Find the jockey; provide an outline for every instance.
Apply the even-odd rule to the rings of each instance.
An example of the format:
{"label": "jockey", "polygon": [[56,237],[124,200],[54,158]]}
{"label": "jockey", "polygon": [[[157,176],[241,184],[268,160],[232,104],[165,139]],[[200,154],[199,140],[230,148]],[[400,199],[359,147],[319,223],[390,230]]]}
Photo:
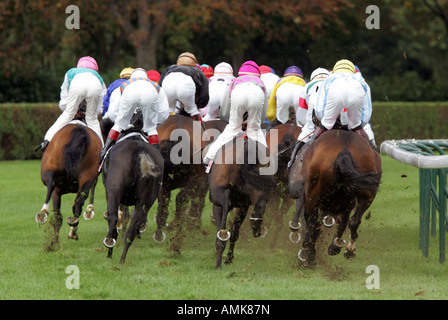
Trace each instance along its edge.
{"label": "jockey", "polygon": [[[363,78],[359,68],[355,65],[356,73],[355,71],[355,76],[357,76],[360,80],[360,81],[364,82],[367,88],[365,106],[368,106],[367,109],[372,110],[371,92],[370,89],[369,85],[365,82],[364,78]],[[372,130],[370,122],[368,122],[363,125],[363,128],[368,138],[369,142],[372,147],[373,148],[377,148],[373,131]],[[345,109],[341,114],[341,121],[342,125],[347,125],[348,123],[347,113]]]}
{"label": "jockey", "polygon": [[334,67],[331,75],[326,78],[319,90],[315,108],[316,114],[321,123],[316,128],[313,135],[313,139],[318,138],[324,131],[332,129],[338,117],[345,108],[347,111],[348,129],[366,138],[366,134],[362,127],[370,121],[370,117],[372,112],[372,107],[367,98],[369,89],[363,78],[355,75],[356,71],[354,64],[348,60],[344,59],[337,62]]}
{"label": "jockey", "polygon": [[220,109],[223,105],[224,96],[233,79],[235,78],[233,74],[233,69],[231,65],[225,62],[221,62],[215,66],[215,70],[214,75],[210,78],[209,89],[209,101],[207,107],[207,114],[204,116],[203,121],[218,120],[219,118]]}
{"label": "jockey", "polygon": [[149,143],[154,145],[159,148],[158,134],[156,129],[158,123],[162,123],[169,117],[169,112],[168,101],[163,89],[155,82],[148,79],[147,72],[141,68],[137,68],[131,73],[131,78],[120,86],[121,94],[117,118],[114,125],[109,132],[106,142],[100,156],[102,162],[107,151],[117,140],[120,133],[127,128],[133,115],[137,108],[142,109],[143,123],[143,127],[142,131],[148,136]]}
{"label": "jockey", "polygon": [[[306,84],[306,82],[303,78],[303,74],[301,69],[295,66],[290,66],[285,71],[284,75],[275,85],[269,98],[269,104],[267,114],[267,118],[271,123],[270,128],[274,127],[277,125],[287,123],[289,116],[289,107],[293,107],[296,114],[297,112],[299,102],[299,98],[303,91]],[[297,124],[301,126],[305,125],[305,114],[304,112],[301,120],[297,115]]]}
{"label": "jockey", "polygon": [[44,152],[55,133],[72,121],[78,110],[80,104],[84,99],[87,104],[85,117],[87,126],[93,130],[100,138],[103,143],[98,116],[102,110],[103,98],[107,91],[107,89],[102,78],[98,72],[98,66],[96,60],[89,56],[78,59],[77,67],[68,70],[64,77],[64,81],[61,87],[60,101],[59,106],[63,112],[52,126],[48,130],[40,147]]}
{"label": "jockey", "polygon": [[129,79],[131,75],[135,68],[128,67],[123,69],[120,73],[120,78],[116,80],[110,84],[104,97],[103,104],[103,119],[109,118],[113,122],[115,122],[117,116],[118,110],[118,103],[121,96],[120,86]]}
{"label": "jockey", "polygon": [[201,72],[202,70],[203,72],[207,78],[208,79],[210,79],[214,74],[213,68],[207,64],[204,64],[200,65]]}
{"label": "jockey", "polygon": [[176,108],[176,103],[179,102],[180,106],[186,112],[194,119],[202,122],[202,118],[198,109],[204,108],[207,104],[209,99],[209,81],[205,75],[200,69],[196,67],[197,61],[195,56],[192,53],[186,52],[179,55],[176,65],[172,65],[163,71],[159,84],[164,88],[169,104],[170,112],[175,112]]}
{"label": "jockey", "polygon": [[268,97],[270,97],[272,91],[275,85],[278,81],[280,78],[274,71],[271,67],[265,65],[261,65],[260,68],[261,75],[260,78],[263,82],[265,85]]}
{"label": "jockey", "polygon": [[305,88],[299,100],[299,109],[306,110],[306,122],[302,129],[300,134],[297,139],[298,141],[292,153],[290,161],[288,163],[288,169],[290,169],[293,163],[298,152],[303,145],[311,139],[311,135],[315,129],[315,126],[313,120],[313,112],[317,97],[319,89],[323,82],[330,74],[329,70],[322,68],[316,68],[312,73],[310,78],[310,82],[306,84]]}
{"label": "jockey", "polygon": [[243,118],[245,113],[248,112],[247,123],[247,137],[260,143],[267,147],[266,139],[260,127],[266,116],[268,98],[264,84],[260,78],[260,71],[258,65],[252,61],[246,61],[240,68],[238,72],[238,77],[232,81],[225,97],[224,104],[228,108],[223,108],[221,114],[221,119],[228,119],[228,125],[213,143],[209,149],[204,159],[204,163],[208,165],[207,172],[208,172],[219,149],[226,143],[230,141],[242,131]]}

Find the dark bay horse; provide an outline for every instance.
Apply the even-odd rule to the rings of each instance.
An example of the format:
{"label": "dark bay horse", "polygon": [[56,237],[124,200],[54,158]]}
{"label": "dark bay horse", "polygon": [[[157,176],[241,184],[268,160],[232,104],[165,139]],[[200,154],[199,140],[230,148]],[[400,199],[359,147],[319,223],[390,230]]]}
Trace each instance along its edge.
{"label": "dark bay horse", "polygon": [[208,178],[205,172],[205,167],[202,163],[203,153],[207,151],[209,145],[224,129],[227,123],[221,120],[204,122],[205,132],[199,121],[194,121],[189,117],[177,114],[171,116],[157,129],[159,136],[160,145],[165,167],[164,171],[162,188],[158,200],[158,209],[156,217],[157,227],[153,237],[156,242],[164,241],[165,237],[164,231],[169,213],[168,208],[173,190],[180,189],[176,197],[176,206],[174,219],[170,225],[172,233],[170,250],[180,253],[183,235],[182,230],[186,211],[189,219],[187,226],[199,228],[203,209],[205,205],[205,198],[208,191]]}
{"label": "dark bay horse", "polygon": [[80,123],[76,124],[68,124],[56,133],[46,149],[43,155],[41,163],[41,179],[44,185],[48,187],[45,202],[40,213],[36,215],[36,222],[41,224],[46,222],[49,211],[49,203],[51,198],[55,215],[54,229],[55,237],[53,244],[57,243],[60,228],[62,224],[62,216],[60,211],[61,205],[61,196],[68,193],[76,193],[76,197],[72,208],[73,216],[66,219],[71,228],[69,238],[78,240],[77,229],[80,215],[85,201],[89,194],[91,194],[89,208],[93,213],[93,204],[94,190],[97,182],[99,163],[99,153],[102,148],[102,142],[95,132],[83,124]]}
{"label": "dark bay horse", "polygon": [[[213,205],[213,213],[216,223],[218,232],[215,244],[217,252],[216,265],[217,270],[222,266],[222,257],[227,241],[231,240],[225,264],[233,263],[235,244],[239,237],[239,229],[244,220],[251,205],[254,209],[250,217],[254,237],[260,237],[262,233],[261,226],[267,203],[273,191],[275,183],[274,174],[276,169],[272,170],[272,158],[268,149],[262,145],[250,139],[235,138],[223,146],[217,154],[209,175],[209,197]],[[235,208],[235,217],[229,232],[226,228],[228,212]],[[215,161],[221,159],[224,161]]]}
{"label": "dark bay horse", "polygon": [[106,189],[107,207],[109,229],[106,237],[103,242],[108,249],[108,258],[112,257],[113,249],[115,245],[118,234],[117,228],[119,205],[134,206],[134,210],[131,217],[131,222],[125,237],[125,244],[120,262],[124,263],[128,251],[136,236],[139,235],[141,228],[146,225],[148,212],[157,198],[161,187],[164,167],[164,161],[158,149],[142,139],[139,133],[131,133],[118,140],[116,144],[110,148],[103,165],[102,172],[103,183]]}
{"label": "dark bay horse", "polygon": [[272,154],[277,156],[278,169],[275,174],[275,187],[267,205],[267,216],[272,218],[272,222],[275,229],[274,232],[273,243],[274,245],[277,241],[284,217],[289,210],[294,201],[291,197],[288,191],[289,170],[287,169],[287,165],[290,159],[294,146],[293,146],[301,132],[301,127],[294,124],[285,123],[274,127],[267,133],[266,138],[267,144]]}
{"label": "dark bay horse", "polygon": [[[303,165],[300,159],[296,160],[290,171],[289,188],[292,197],[304,199],[304,211],[303,216],[305,224],[303,248],[299,253],[299,259],[309,266],[315,265],[316,254],[315,243],[319,235],[322,218],[320,212],[324,217],[324,224],[328,225],[326,221],[329,216],[339,225],[328,250],[329,255],[337,255],[346,242],[341,238],[348,224],[350,231],[350,240],[347,246],[344,256],[349,259],[355,257],[355,242],[358,237],[357,229],[359,228],[363,214],[370,206],[374,200],[380,183],[382,174],[381,159],[378,153],[372,149],[366,139],[355,133],[343,130],[331,130],[323,133],[318,139],[313,141],[303,155]],[[298,221],[298,216],[301,208],[298,204],[294,221]],[[354,211],[350,221],[350,213]]]}

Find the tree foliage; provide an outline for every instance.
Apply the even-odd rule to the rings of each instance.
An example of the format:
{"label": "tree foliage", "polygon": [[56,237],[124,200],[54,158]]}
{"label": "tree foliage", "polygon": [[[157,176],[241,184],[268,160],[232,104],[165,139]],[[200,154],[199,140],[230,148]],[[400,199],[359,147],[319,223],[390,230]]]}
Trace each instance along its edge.
{"label": "tree foliage", "polygon": [[[192,51],[201,62],[213,66],[222,61],[230,62],[236,70],[246,60],[254,60],[260,64],[271,65],[280,76],[289,65],[297,65],[308,75],[317,67],[331,68],[337,60],[344,58],[352,59],[361,69],[365,77],[371,84],[373,97],[377,100],[446,100],[448,95],[447,64],[445,57],[448,49],[448,0],[359,0],[355,2],[347,0],[245,0],[99,0],[95,1],[79,0],[75,2],[67,0],[2,0],[0,4],[0,41],[2,45],[0,52],[0,102],[29,101],[57,101],[64,73],[76,64],[80,56],[89,55],[97,59],[103,77],[108,84],[113,81],[123,67],[131,66],[162,71],[167,66],[174,63],[181,52]],[[366,29],[366,7],[372,4],[377,5],[381,14],[379,31]],[[80,29],[67,29],[65,23],[68,16],[64,9],[73,4],[80,8]]]}

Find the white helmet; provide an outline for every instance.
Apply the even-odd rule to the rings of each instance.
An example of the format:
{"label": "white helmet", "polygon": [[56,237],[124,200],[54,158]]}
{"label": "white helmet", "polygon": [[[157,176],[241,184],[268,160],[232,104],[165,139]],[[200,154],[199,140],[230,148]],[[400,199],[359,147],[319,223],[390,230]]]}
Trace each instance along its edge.
{"label": "white helmet", "polygon": [[144,69],[140,68],[137,68],[132,72],[131,77],[132,78],[139,78],[148,79],[148,77],[147,73]]}
{"label": "white helmet", "polygon": [[330,73],[327,69],[323,68],[318,68],[314,70],[311,75],[310,81],[314,80],[314,79],[319,77],[325,78],[329,76],[330,74]]}

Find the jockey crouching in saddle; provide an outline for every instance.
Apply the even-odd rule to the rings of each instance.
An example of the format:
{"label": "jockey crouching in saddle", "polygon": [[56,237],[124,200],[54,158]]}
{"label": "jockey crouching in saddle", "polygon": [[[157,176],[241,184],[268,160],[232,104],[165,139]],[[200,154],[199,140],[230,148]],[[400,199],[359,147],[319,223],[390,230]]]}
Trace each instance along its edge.
{"label": "jockey crouching in saddle", "polygon": [[197,67],[197,59],[192,53],[186,52],[179,55],[176,65],[171,65],[162,72],[161,78],[159,84],[165,91],[168,101],[171,114],[176,111],[177,103],[179,103],[179,107],[191,116],[195,120],[203,122],[199,110],[207,106],[209,99],[209,80],[201,70]]}
{"label": "jockey crouching in saddle", "polygon": [[[332,129],[335,124],[337,119],[344,110],[347,109],[347,122],[348,130],[352,131],[362,136],[367,139],[363,126],[369,122],[372,111],[372,105],[368,102],[367,95],[368,87],[364,79],[355,75],[356,69],[353,63],[349,60],[343,59],[336,63],[331,74],[330,74],[320,83],[314,107],[315,112],[317,117],[320,121],[308,143],[309,145],[324,132]],[[291,161],[287,164],[290,169],[298,152],[305,143],[303,137],[306,133],[298,137],[299,142],[296,146],[291,156]],[[305,103],[302,99],[301,104]]]}
{"label": "jockey crouching in saddle", "polygon": [[292,105],[297,118],[297,124],[301,126],[305,125],[305,113],[303,110],[303,115],[299,117],[298,112],[299,99],[303,91],[306,84],[305,80],[303,78],[303,73],[301,69],[295,66],[290,66],[285,71],[284,75],[275,85],[270,95],[267,114],[267,118],[270,122],[269,130],[278,125],[286,123],[289,119],[289,109]]}
{"label": "jockey crouching in saddle", "polygon": [[103,142],[98,116],[102,112],[103,98],[107,91],[107,89],[102,78],[98,72],[98,65],[95,59],[89,56],[78,59],[77,67],[68,70],[64,77],[64,80],[61,89],[59,108],[63,111],[56,121],[48,130],[45,135],[44,141],[40,145],[41,150],[44,151],[55,134],[63,127],[72,121],[76,114],[80,104],[84,99],[86,102],[86,109],[85,118],[87,126],[95,132],[99,136],[103,145]]}
{"label": "jockey crouching in saddle", "polygon": [[231,65],[225,62],[221,62],[215,66],[215,70],[213,76],[208,79],[210,80],[209,87],[209,97],[207,114],[204,116],[203,121],[219,120],[220,107],[223,105],[225,94],[232,81],[235,77],[233,73],[233,69]]}
{"label": "jockey crouching in saddle", "polygon": [[125,82],[120,86],[121,94],[118,106],[118,114],[114,125],[109,132],[108,136],[103,149],[100,155],[101,163],[108,150],[116,141],[123,130],[127,129],[133,115],[138,108],[142,110],[143,124],[142,130],[148,137],[149,143],[154,145],[160,150],[157,130],[156,130],[158,123],[163,123],[169,116],[168,102],[165,94],[162,88],[155,82],[148,79],[147,72],[141,68],[137,68],[132,73],[130,79]]}
{"label": "jockey crouching in saddle", "polygon": [[240,68],[238,72],[238,77],[231,82],[225,97],[225,101],[221,110],[221,118],[228,118],[228,124],[223,131],[211,145],[203,161],[208,166],[206,172],[209,172],[216,154],[221,147],[234,138],[242,131],[242,127],[244,120],[244,115],[247,111],[247,129],[246,131],[247,137],[262,144],[267,147],[266,139],[260,126],[266,117],[268,98],[264,84],[260,78],[260,71],[258,65],[252,61],[246,61]]}

